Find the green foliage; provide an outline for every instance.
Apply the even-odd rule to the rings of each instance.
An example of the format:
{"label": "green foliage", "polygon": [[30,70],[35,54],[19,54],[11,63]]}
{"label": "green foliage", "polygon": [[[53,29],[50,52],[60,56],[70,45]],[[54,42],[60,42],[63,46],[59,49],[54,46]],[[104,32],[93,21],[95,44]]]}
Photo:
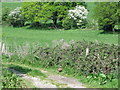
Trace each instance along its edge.
{"label": "green foliage", "polygon": [[100,29],[109,30],[107,31],[112,31],[116,23],[117,24],[118,24],[120,16],[120,11],[119,13],[120,9],[118,4],[120,3],[118,2],[101,2],[99,3],[95,3],[97,4],[95,10],[95,16],[98,21],[99,27]]}
{"label": "green foliage", "polygon": [[8,66],[10,67],[8,68],[16,70],[22,73],[35,77],[36,76],[43,77],[43,78],[47,76],[44,74],[39,70],[33,69],[26,67],[15,65],[12,64]]}
{"label": "green foliage", "polygon": [[3,70],[2,74],[3,76],[2,81],[3,79],[2,86],[4,88],[25,88],[26,87],[25,83],[23,83],[22,79],[21,79],[16,75],[10,71],[7,69],[9,68],[3,67],[2,72]]}
{"label": "green foliage", "polygon": [[[19,8],[21,7],[17,7],[16,9],[10,11],[10,8],[6,7],[2,9],[2,23],[5,24],[11,25],[15,27],[16,26],[23,26],[25,21],[24,22],[24,18],[25,17],[21,16],[21,12]],[[20,11],[20,12],[19,13],[19,11]]]}
{"label": "green foliage", "polygon": [[[45,49],[39,48],[39,50],[35,52],[37,52],[37,56],[41,61],[41,63],[45,63],[45,66],[50,67],[48,66],[58,65],[62,64],[65,67],[70,66],[70,67],[75,69],[75,71],[87,76],[88,75],[91,73],[95,74],[98,73],[102,73],[107,74],[115,70],[117,70],[117,66],[116,68],[118,61],[117,63],[118,57],[118,46],[112,45],[92,43],[93,42],[76,42],[73,44],[69,44],[62,42],[63,43],[62,45],[60,40],[60,44],[56,46],[53,48],[47,48]],[[86,55],[86,51],[87,47],[89,50],[89,54]],[[46,60],[45,62],[41,60]],[[94,63],[89,63],[92,62]]]}
{"label": "green foliage", "polygon": [[60,3],[56,2],[26,2],[28,3],[24,3],[22,9],[23,13],[22,14],[27,18],[25,19],[32,22],[30,23],[37,22],[44,22],[44,23],[48,21],[49,20],[53,20],[53,24],[54,24],[56,28],[57,24],[57,21],[60,20],[60,21],[64,18],[65,18],[68,12],[67,10],[71,8],[75,7],[75,6],[80,4],[85,5],[85,3],[83,2],[78,2],[80,3],[76,2],[71,2],[73,3],[69,2],[58,2]]}
{"label": "green foliage", "polygon": [[3,8],[2,11],[2,19],[3,23],[8,21],[8,16],[10,12],[9,8]]}
{"label": "green foliage", "polygon": [[9,21],[8,19],[9,24],[13,26],[13,27],[17,27],[24,26],[25,21],[24,18],[21,13],[23,13],[21,11],[21,7],[17,7],[16,9],[10,11],[10,12],[8,16]]}
{"label": "green foliage", "polygon": [[85,20],[82,22],[78,24],[75,20],[68,18],[70,17],[65,17],[62,21],[62,26],[63,26],[65,30],[72,29],[78,29],[79,28],[84,29],[86,27],[87,21]]}
{"label": "green foliage", "polygon": [[63,29],[69,30],[67,29],[72,29],[74,25],[75,24],[73,20],[72,20],[68,17],[64,18],[62,21],[62,26],[65,28]]}

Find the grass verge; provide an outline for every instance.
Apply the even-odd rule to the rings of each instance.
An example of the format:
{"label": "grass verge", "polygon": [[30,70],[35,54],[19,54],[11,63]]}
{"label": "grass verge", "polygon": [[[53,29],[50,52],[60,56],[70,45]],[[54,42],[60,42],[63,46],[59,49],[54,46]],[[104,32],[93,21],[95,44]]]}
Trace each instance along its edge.
{"label": "grass verge", "polygon": [[19,77],[15,74],[9,70],[8,65],[4,65],[3,63],[2,68],[2,78],[3,76],[2,80],[3,80],[2,84],[2,88],[28,88],[30,86],[34,88],[34,87],[31,83],[27,81],[22,79],[22,78]]}

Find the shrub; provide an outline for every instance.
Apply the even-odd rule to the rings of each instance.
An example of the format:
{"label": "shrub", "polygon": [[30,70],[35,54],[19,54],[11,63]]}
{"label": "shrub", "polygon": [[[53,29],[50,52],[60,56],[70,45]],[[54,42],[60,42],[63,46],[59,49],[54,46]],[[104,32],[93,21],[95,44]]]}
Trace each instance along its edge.
{"label": "shrub", "polygon": [[[64,66],[71,66],[69,67],[73,68],[78,72],[83,74],[87,76],[88,75],[92,73],[96,74],[97,73],[102,73],[107,74],[113,72],[115,70],[117,70],[118,58],[118,46],[114,45],[105,44],[101,44],[90,42],[76,42],[69,44],[71,43],[65,43],[63,40],[62,44],[63,45],[59,44],[52,48],[44,49],[42,48],[38,50],[36,54],[43,63],[45,61],[43,60],[48,60],[47,62],[49,67],[49,63],[52,63],[52,65],[58,65],[62,64]],[[60,42],[61,44],[61,41]],[[66,48],[63,48],[64,47]]]}
{"label": "shrub", "polygon": [[69,11],[68,16],[75,21],[77,26],[81,28],[83,25],[84,27],[86,23],[86,19],[88,14],[87,8],[86,10],[84,6],[76,6],[74,10],[69,10],[68,13]]}
{"label": "shrub", "polygon": [[9,16],[9,21],[10,25],[15,26],[13,27],[19,26],[23,26],[25,22],[24,18],[21,13],[21,7],[17,7],[17,8],[11,11],[10,12],[8,16]]}

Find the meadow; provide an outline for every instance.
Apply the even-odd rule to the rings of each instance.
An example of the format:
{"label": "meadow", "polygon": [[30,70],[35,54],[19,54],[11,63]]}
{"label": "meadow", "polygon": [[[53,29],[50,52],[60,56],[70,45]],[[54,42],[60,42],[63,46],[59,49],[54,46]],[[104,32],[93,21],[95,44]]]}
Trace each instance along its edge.
{"label": "meadow", "polygon": [[[2,29],[2,37],[4,41],[5,42],[10,44],[11,43],[22,44],[23,42],[32,43],[38,43],[43,46],[46,44],[51,44],[53,40],[58,40],[63,39],[68,42],[68,41],[72,40],[76,40],[76,41],[80,40],[81,42],[81,40],[90,41],[95,41],[93,42],[97,41],[101,43],[116,44],[118,44],[118,35],[120,35],[116,33],[114,34],[111,32],[107,32],[107,33],[102,30],[98,30],[92,29],[91,28],[86,30],[87,29],[83,30],[80,29],[76,30],[63,30],[59,29],[61,30],[46,29],[42,29],[42,30],[38,28],[39,29],[26,27],[19,28],[15,28],[7,26],[3,26]],[[93,2],[87,2],[87,7],[89,11],[88,17],[88,21],[89,20],[91,24],[92,22],[92,21],[94,18],[93,9],[94,11],[95,3]],[[2,4],[2,8],[8,7],[11,10],[15,9],[15,8],[20,6],[23,4],[20,2],[3,2]]]}
{"label": "meadow", "polygon": [[14,8],[19,7],[23,4],[20,2],[2,2],[2,8],[6,8],[7,7],[11,10],[16,9]]}
{"label": "meadow", "polygon": [[118,36],[119,34],[115,33],[117,34],[108,33],[104,33],[104,31],[100,30],[48,30],[50,29],[46,30],[34,29],[29,29],[25,27],[20,28],[16,28],[5,26],[3,26],[2,31],[3,29],[2,34],[3,32],[2,37],[3,41],[9,44],[11,43],[12,45],[12,43],[21,44],[25,42],[28,43],[38,43],[43,46],[43,45],[47,44],[51,45],[52,41],[54,40],[58,40],[63,39],[68,42],[68,41],[73,40],[77,41],[79,40],[92,41],[96,42],[97,41],[103,43],[114,44],[118,44]]}

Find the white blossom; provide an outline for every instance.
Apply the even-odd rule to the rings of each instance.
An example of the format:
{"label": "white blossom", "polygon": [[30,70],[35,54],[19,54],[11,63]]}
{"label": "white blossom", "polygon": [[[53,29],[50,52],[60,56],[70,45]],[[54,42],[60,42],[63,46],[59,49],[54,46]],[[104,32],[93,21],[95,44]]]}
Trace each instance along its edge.
{"label": "white blossom", "polygon": [[87,9],[83,6],[76,6],[74,10],[68,10],[68,16],[72,19],[76,20],[78,24],[84,21],[87,17],[88,13]]}
{"label": "white blossom", "polygon": [[19,20],[21,17],[21,7],[17,7],[17,8],[11,11],[10,12],[8,16],[13,19],[15,20]]}

